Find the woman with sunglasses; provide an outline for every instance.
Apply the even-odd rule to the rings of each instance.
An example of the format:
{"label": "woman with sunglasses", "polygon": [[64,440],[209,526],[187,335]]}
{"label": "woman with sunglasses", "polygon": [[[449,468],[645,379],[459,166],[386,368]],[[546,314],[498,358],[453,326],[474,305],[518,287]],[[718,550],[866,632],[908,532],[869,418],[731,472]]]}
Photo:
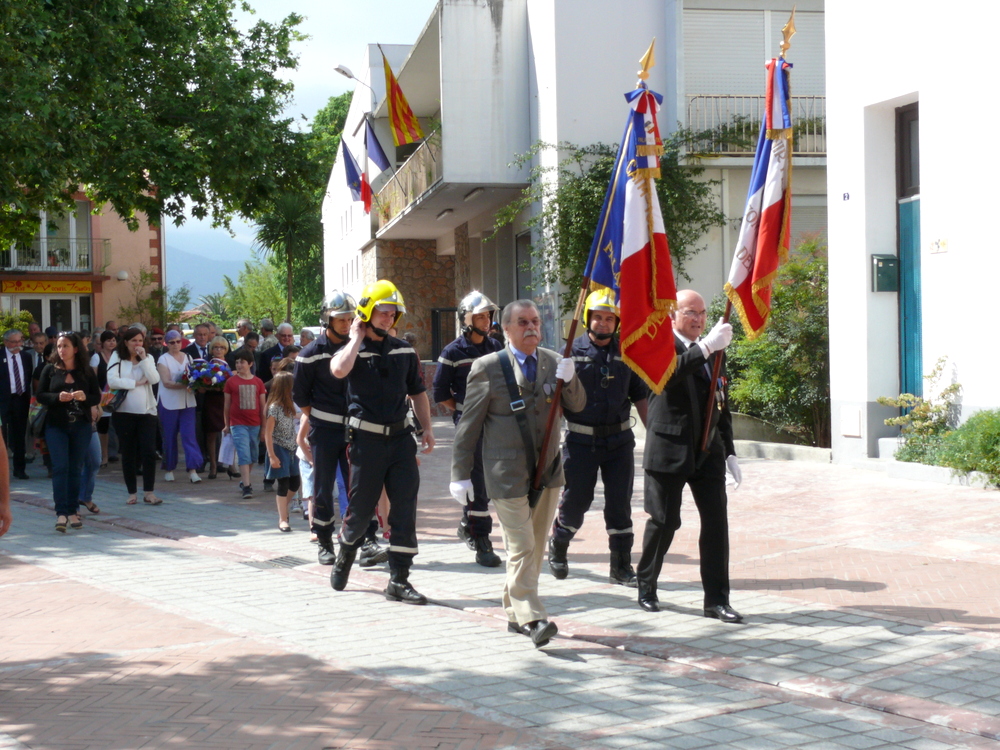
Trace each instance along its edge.
{"label": "woman with sunglasses", "polygon": [[182,350],[182,343],[187,343],[178,331],[170,331],[164,338],[167,351],[159,357],[156,367],[160,377],[160,387],[158,397],[158,413],[163,432],[163,460],[162,467],[165,471],[164,481],[174,481],[173,472],[178,462],[177,438],[179,433],[184,448],[185,466],[192,483],[202,482],[197,472],[205,464],[195,433],[196,403],[195,395],[182,380],[192,363],[192,358]]}
{"label": "woman with sunglasses", "polygon": [[136,477],[137,461],[141,461],[145,504],[158,505],[162,502],[154,493],[156,466],[156,440],[158,432],[157,401],[151,385],[161,382],[152,357],[148,355],[144,347],[144,332],[136,327],[128,327],[108,363],[108,384],[110,389],[125,389],[129,393],[112,416],[112,424],[118,436],[122,457],[122,470],[129,495],[127,505],[137,504],[137,486]]}
{"label": "woman with sunglasses", "polygon": [[48,407],[45,425],[45,437],[52,463],[53,496],[56,515],[56,532],[65,533],[67,525],[77,530],[83,526],[79,513],[80,486],[83,467],[91,441],[92,425],[92,408],[100,403],[101,395],[96,376],[88,363],[88,355],[77,334],[69,331],[58,334],[53,354],[41,372],[37,394],[38,402]]}

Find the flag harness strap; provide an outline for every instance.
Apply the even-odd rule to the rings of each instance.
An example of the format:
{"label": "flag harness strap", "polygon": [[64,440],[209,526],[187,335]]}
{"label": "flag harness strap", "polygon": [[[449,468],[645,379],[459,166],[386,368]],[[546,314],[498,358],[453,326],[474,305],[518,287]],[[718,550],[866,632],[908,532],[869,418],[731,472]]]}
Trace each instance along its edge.
{"label": "flag harness strap", "polygon": [[541,488],[536,492],[530,484],[535,474],[535,447],[525,412],[526,406],[525,401],[521,397],[508,351],[506,347],[498,352],[499,359],[510,399],[510,405],[519,427],[525,447],[525,452],[529,483],[528,497],[529,507],[534,508],[540,498]]}

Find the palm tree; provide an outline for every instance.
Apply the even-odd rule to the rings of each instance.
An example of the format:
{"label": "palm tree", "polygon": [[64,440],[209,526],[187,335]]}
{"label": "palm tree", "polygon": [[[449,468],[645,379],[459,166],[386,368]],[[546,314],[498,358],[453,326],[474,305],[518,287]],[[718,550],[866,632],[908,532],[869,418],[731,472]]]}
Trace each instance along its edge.
{"label": "palm tree", "polygon": [[272,204],[271,209],[258,219],[255,245],[266,253],[284,253],[287,273],[287,296],[286,321],[291,323],[292,309],[292,266],[294,258],[306,255],[312,248],[321,246],[323,237],[319,205],[312,196],[306,193],[285,193],[276,197]]}
{"label": "palm tree", "polygon": [[213,319],[222,322],[227,321],[229,316],[227,312],[225,295],[220,292],[201,296],[200,301],[203,311]]}

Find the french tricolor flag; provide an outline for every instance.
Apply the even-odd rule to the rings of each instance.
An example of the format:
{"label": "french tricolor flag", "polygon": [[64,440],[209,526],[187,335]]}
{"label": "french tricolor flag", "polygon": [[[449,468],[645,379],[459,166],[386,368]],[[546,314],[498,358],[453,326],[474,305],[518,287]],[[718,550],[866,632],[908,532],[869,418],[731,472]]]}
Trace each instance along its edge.
{"label": "french tricolor flag", "polygon": [[767,77],[765,100],[765,116],[762,122],[743,219],[725,292],[739,314],[748,338],[756,339],[766,327],[771,311],[771,288],[778,269],[788,256],[791,213],[791,179],[792,125],[789,104],[789,70],[792,66],[782,58],[775,58],[766,63]]}
{"label": "french tricolor flag", "polygon": [[348,186],[355,201],[363,201],[365,213],[370,213],[372,202],[372,193],[367,177],[360,169],[357,162],[347,147],[346,142],[341,140],[345,172]]}
{"label": "french tricolor flag", "polygon": [[676,360],[670,313],[676,308],[676,290],[668,244],[654,182],[660,175],[659,158],[663,152],[656,117],[663,97],[642,85],[625,95],[631,109],[595,235],[587,270],[591,283],[616,290],[620,314],[620,334],[622,358],[656,393],[661,393],[674,369]]}

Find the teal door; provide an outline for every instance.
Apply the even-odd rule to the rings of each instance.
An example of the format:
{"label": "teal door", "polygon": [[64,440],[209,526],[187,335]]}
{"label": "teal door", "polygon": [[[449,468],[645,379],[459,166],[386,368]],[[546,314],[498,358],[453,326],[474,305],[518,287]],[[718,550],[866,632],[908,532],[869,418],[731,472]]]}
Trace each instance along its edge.
{"label": "teal door", "polygon": [[900,378],[901,392],[922,395],[923,380],[922,361],[921,280],[920,257],[920,206],[919,196],[899,200],[898,208],[899,254],[899,321],[900,343]]}

